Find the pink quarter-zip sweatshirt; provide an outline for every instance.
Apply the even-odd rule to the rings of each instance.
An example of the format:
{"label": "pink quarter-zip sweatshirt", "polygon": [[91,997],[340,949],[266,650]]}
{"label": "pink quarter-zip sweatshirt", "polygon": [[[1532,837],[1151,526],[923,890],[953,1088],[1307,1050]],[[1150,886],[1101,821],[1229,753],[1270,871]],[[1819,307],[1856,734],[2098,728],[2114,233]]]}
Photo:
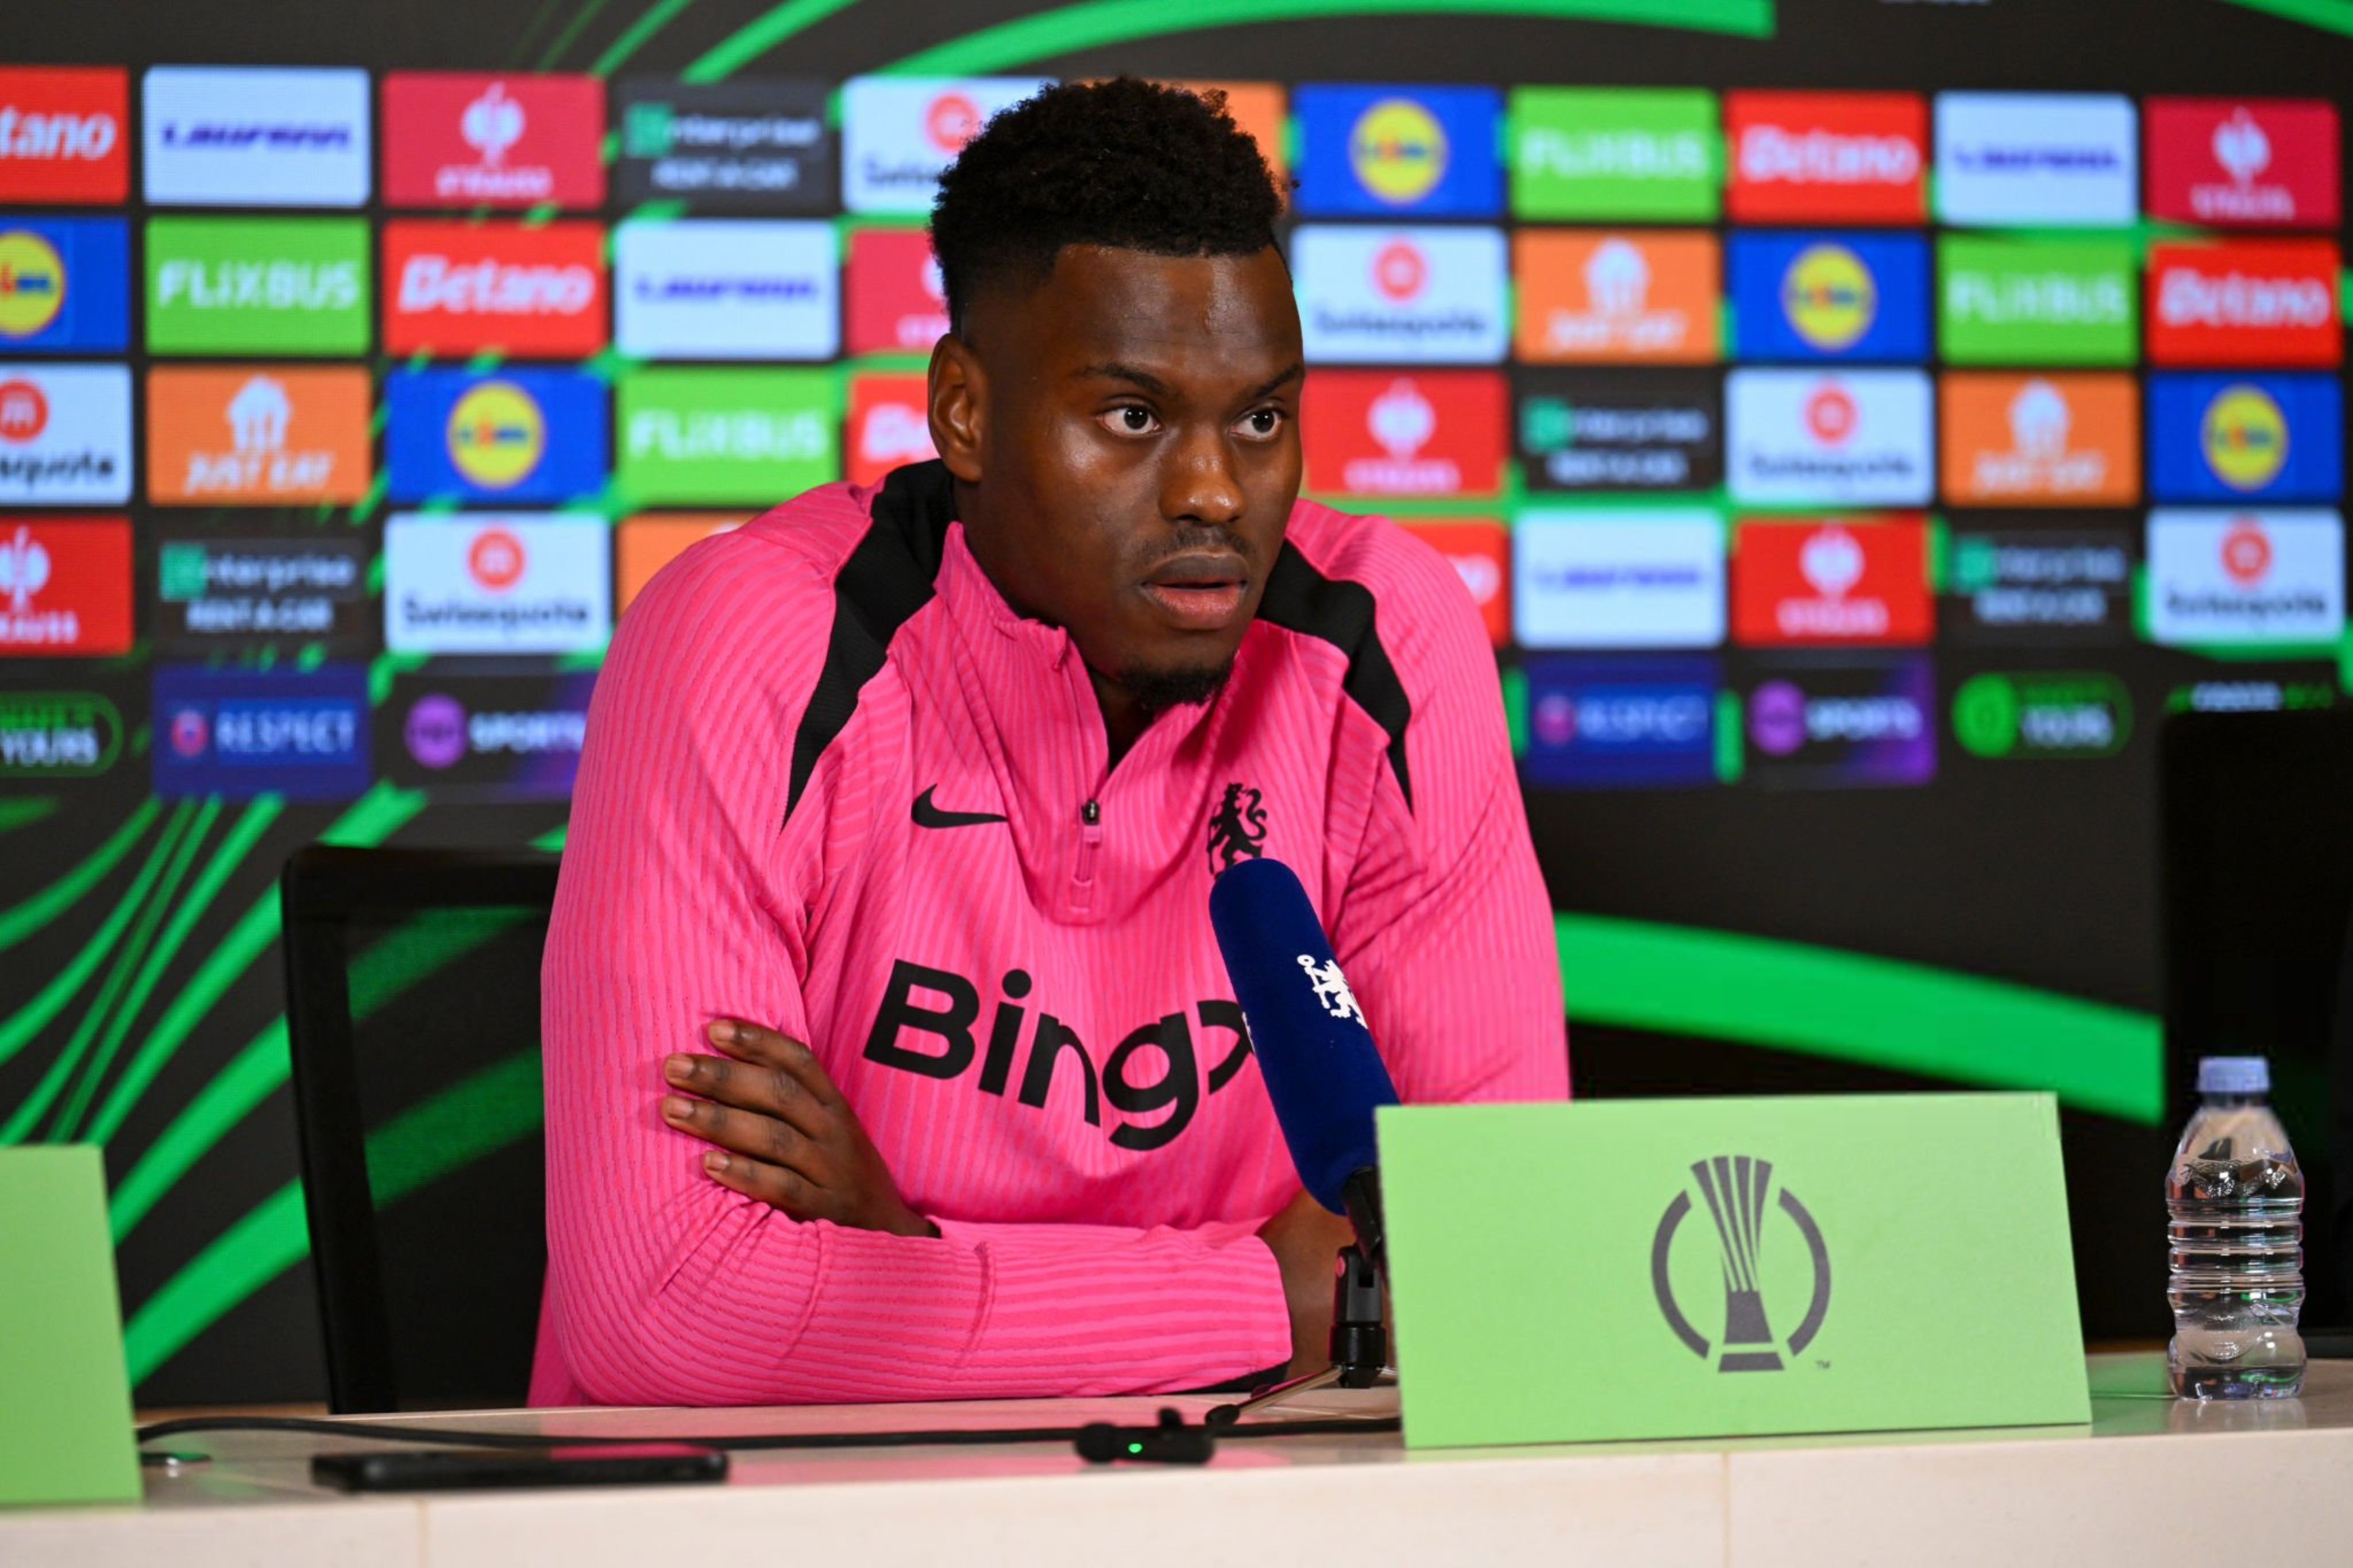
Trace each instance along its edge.
{"label": "pink quarter-zip sweatshirt", "polygon": [[[1275,856],[1300,874],[1405,1100],[1540,1100],[1567,1093],[1567,1056],[1552,921],[1514,773],[1495,667],[1476,610],[1450,566],[1398,528],[1301,502],[1224,692],[1159,716],[1114,768],[1090,675],[1065,633],[1016,615],[968,553],[943,468],[903,468],[875,491],[829,485],[688,552],[656,577],[623,618],[596,691],[543,970],[550,1267],[532,1395],[534,1403],[755,1404],[1161,1392],[1201,1388],[1282,1366],[1292,1341],[1276,1260],[1253,1233],[1298,1190],[1206,915],[1212,877],[1236,857]],[[764,1023],[811,1046],[936,1239],[798,1222],[709,1179],[699,1142],[660,1121],[664,1056],[703,1049],[706,1023],[725,1015]]]}

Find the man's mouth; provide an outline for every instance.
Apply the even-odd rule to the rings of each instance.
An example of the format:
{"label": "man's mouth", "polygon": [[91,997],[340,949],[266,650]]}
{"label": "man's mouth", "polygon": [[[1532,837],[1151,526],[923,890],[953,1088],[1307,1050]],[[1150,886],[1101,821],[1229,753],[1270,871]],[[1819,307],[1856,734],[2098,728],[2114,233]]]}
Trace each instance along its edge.
{"label": "man's mouth", "polygon": [[1144,595],[1166,619],[1179,629],[1200,632],[1216,631],[1229,626],[1240,616],[1249,584],[1248,565],[1239,554],[1228,551],[1182,554],[1158,565],[1141,584]]}

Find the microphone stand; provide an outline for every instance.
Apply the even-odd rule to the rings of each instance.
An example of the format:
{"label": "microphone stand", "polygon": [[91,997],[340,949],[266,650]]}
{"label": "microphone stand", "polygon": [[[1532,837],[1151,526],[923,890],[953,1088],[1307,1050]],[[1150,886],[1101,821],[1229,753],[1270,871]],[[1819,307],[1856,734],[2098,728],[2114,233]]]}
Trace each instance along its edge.
{"label": "microphone stand", "polygon": [[1385,1243],[1377,1172],[1369,1167],[1350,1176],[1343,1186],[1344,1202],[1358,1239],[1340,1248],[1335,1257],[1333,1321],[1328,1343],[1329,1364],[1324,1369],[1256,1389],[1246,1401],[1213,1407],[1203,1418],[1207,1426],[1230,1425],[1257,1411],[1324,1387],[1369,1388],[1395,1379],[1388,1362],[1388,1338],[1384,1316]]}

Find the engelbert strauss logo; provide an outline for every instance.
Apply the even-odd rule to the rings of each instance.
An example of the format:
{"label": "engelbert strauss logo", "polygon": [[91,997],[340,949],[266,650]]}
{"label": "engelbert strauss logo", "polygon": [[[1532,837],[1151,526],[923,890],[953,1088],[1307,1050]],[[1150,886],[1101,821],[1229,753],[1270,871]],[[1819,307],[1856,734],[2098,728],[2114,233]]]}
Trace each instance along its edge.
{"label": "engelbert strauss logo", "polygon": [[[1832,1273],[1823,1237],[1810,1212],[1785,1185],[1776,1205],[1793,1224],[1810,1253],[1813,1290],[1801,1320],[1786,1341],[1778,1341],[1769,1326],[1762,1288],[1762,1260],[1773,1167],[1769,1162],[1743,1155],[1703,1160],[1691,1167],[1699,1192],[1712,1216],[1720,1249],[1725,1297],[1719,1373],[1779,1371],[1785,1366],[1778,1347],[1784,1343],[1791,1358],[1800,1355],[1820,1331],[1830,1304]],[[1678,1229],[1694,1205],[1688,1188],[1677,1194],[1660,1219],[1651,1247],[1651,1269],[1655,1299],[1671,1330],[1703,1362],[1711,1356],[1712,1342],[1694,1327],[1675,1297],[1669,1264]]]}

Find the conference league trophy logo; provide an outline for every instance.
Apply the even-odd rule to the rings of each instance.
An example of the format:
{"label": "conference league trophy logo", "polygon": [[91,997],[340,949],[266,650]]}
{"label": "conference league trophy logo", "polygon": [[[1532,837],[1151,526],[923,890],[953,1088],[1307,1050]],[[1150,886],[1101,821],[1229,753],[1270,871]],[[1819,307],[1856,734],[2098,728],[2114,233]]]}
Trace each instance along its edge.
{"label": "conference league trophy logo", "polygon": [[[1743,1155],[1700,1161],[1691,1167],[1696,1189],[1712,1219],[1720,1258],[1724,1292],[1719,1373],[1782,1371],[1782,1347],[1793,1358],[1802,1353],[1820,1330],[1830,1304],[1831,1283],[1830,1258],[1820,1230],[1804,1205],[1784,1185],[1772,1206],[1767,1205],[1774,1167],[1769,1162]],[[1768,1238],[1784,1234],[1783,1228],[1767,1224],[1775,1209],[1788,1218],[1810,1257],[1812,1289],[1801,1319],[1784,1342],[1769,1327],[1762,1263]],[[1669,1265],[1679,1229],[1694,1206],[1692,1188],[1677,1194],[1659,1221],[1651,1246],[1651,1268],[1654,1295],[1669,1327],[1691,1352],[1705,1362],[1719,1348],[1695,1328],[1676,1298]]]}

